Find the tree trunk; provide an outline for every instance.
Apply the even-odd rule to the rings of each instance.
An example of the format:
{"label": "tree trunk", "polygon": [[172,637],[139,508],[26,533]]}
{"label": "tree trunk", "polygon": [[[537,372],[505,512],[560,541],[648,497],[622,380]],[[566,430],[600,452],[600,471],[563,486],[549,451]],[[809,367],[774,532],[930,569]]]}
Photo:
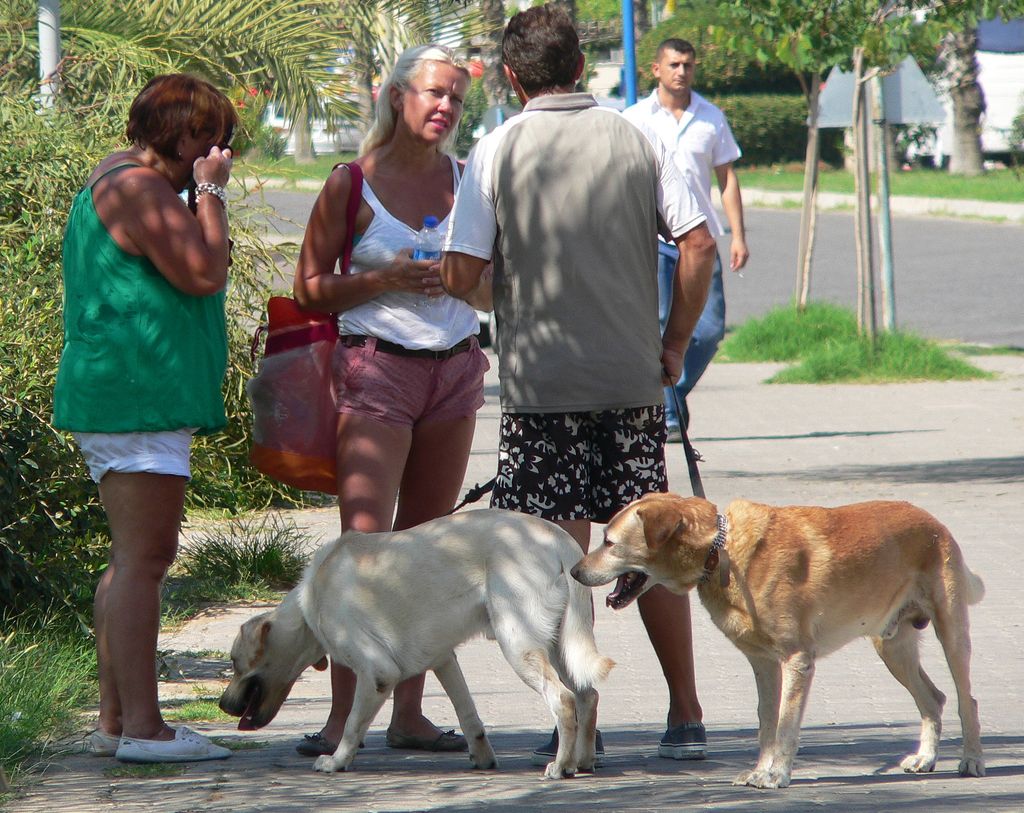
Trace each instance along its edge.
{"label": "tree trunk", "polygon": [[818,185],[818,165],[820,150],[820,131],[818,127],[819,103],[821,80],[820,73],[814,73],[811,77],[810,85],[807,89],[809,116],[808,139],[805,156],[803,199],[798,249],[796,299],[799,312],[805,310],[809,299],[812,260],[817,209],[816,204]]}
{"label": "tree trunk", "polygon": [[983,92],[978,82],[979,68],[976,57],[977,45],[977,30],[972,28],[962,32],[948,34],[943,40],[942,53],[945,76],[953,106],[953,141],[949,171],[971,176],[979,175],[984,172],[981,142],[981,117],[986,108]]}
{"label": "tree trunk", "polygon": [[564,8],[569,15],[575,25],[576,20],[577,6],[575,0],[553,0],[552,4]]}
{"label": "tree trunk", "polygon": [[649,12],[649,5],[647,0],[633,0],[634,12],[634,31],[635,29],[637,40],[647,31],[651,28],[651,24]]}
{"label": "tree trunk", "polygon": [[864,77],[864,51],[861,46],[854,49],[853,69],[854,83],[853,109],[855,145],[856,228],[855,235],[858,287],[858,332],[874,340],[876,332],[876,315],[872,261],[873,255],[873,245],[870,206],[869,155],[869,114]]}
{"label": "tree trunk", "polygon": [[311,123],[307,105],[303,106],[296,110],[291,127],[291,134],[295,140],[294,159],[297,164],[308,164],[314,162],[314,153],[312,143]]}
{"label": "tree trunk", "polygon": [[352,44],[353,52],[352,69],[354,74],[357,104],[359,111],[359,127],[364,136],[368,131],[373,119],[374,104],[373,95],[373,83],[375,71],[374,46],[375,37],[363,21],[358,21],[352,27]]}
{"label": "tree trunk", "polygon": [[482,36],[484,43],[481,48],[481,57],[484,68],[482,78],[484,90],[489,107],[508,102],[510,88],[503,71],[502,63],[501,44],[505,21],[505,10],[503,0],[481,0],[481,11],[485,24],[485,30]]}

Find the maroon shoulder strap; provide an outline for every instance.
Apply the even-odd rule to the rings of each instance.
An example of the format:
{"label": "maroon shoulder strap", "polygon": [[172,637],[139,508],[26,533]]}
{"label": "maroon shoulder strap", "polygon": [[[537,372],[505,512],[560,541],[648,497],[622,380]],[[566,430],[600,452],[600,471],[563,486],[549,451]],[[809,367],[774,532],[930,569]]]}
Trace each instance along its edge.
{"label": "maroon shoulder strap", "polygon": [[348,272],[354,240],[356,219],[361,200],[361,192],[363,180],[363,174],[360,166],[356,162],[350,163],[338,163],[332,170],[343,166],[348,169],[351,177],[351,184],[346,211],[346,237],[340,264],[340,270],[343,274]]}

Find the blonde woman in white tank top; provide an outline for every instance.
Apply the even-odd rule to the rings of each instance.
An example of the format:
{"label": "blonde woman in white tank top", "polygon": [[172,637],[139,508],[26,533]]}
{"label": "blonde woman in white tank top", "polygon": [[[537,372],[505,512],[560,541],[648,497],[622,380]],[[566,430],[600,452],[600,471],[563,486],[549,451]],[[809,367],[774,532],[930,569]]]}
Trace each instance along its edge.
{"label": "blonde woman in white tank top", "polygon": [[[429,44],[404,51],[378,93],[374,122],[361,147],[358,163],[364,174],[363,193],[355,224],[356,242],[348,274],[333,273],[346,238],[345,211],[351,185],[350,171],[340,167],[328,178],[309,219],[295,275],[294,294],[300,305],[338,314],[342,336],[335,354],[335,373],[340,392],[337,453],[341,529],[374,532],[411,527],[449,512],[459,496],[472,444],[476,411],[482,405],[483,374],[489,365],[476,340],[478,322],[471,306],[443,293],[437,261],[411,259],[413,238],[426,216],[435,216],[445,228],[461,169],[445,149],[453,143],[471,77],[449,49]],[[465,738],[440,729],[422,715],[423,675],[397,685],[387,737],[388,746],[429,750],[466,750]],[[333,752],[341,737],[354,692],[354,674],[346,668],[332,663],[332,708],[320,732],[305,736],[296,749],[307,756]],[[489,309],[489,290],[483,290],[477,305]]]}

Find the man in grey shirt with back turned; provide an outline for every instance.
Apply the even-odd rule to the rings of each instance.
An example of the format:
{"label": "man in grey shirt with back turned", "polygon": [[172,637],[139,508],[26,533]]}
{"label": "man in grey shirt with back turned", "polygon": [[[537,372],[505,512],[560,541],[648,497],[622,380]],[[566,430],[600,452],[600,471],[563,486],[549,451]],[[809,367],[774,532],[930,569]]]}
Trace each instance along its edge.
{"label": "man in grey shirt with back turned", "polygon": [[[525,110],[483,138],[472,152],[452,210],[441,269],[442,283],[453,296],[467,297],[478,287],[484,267],[493,260],[493,288],[502,411],[497,479],[491,505],[541,516],[565,528],[586,552],[593,522],[605,523],[619,510],[646,493],[668,490],[664,458],[665,429],[662,385],[679,377],[687,343],[704,304],[716,248],[697,202],[653,131],[634,126],[614,110],[598,107],[591,95],[572,92],[585,64],[576,32],[563,9],[550,5],[529,9],[511,18],[503,37],[504,70]],[[658,586],[641,596],[639,610],[668,682],[670,702],[665,740],[686,739],[680,746],[704,753],[704,735],[694,682],[688,599]],[[663,336],[658,323],[657,236],[660,225],[680,249],[673,303]],[[534,752],[536,762],[551,760],[556,744],[554,740]]]}

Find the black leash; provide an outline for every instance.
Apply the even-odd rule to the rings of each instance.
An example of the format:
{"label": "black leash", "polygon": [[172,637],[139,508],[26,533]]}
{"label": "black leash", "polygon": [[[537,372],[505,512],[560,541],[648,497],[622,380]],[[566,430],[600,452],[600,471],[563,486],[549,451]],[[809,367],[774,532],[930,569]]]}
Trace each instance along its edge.
{"label": "black leash", "polygon": [[688,437],[686,425],[682,422],[685,414],[674,386],[669,386],[676,409],[676,413],[680,419],[681,436],[693,495],[702,498],[706,497],[697,463],[704,459],[693,448]]}
{"label": "black leash", "polygon": [[444,516],[453,514],[466,505],[477,501],[485,494],[492,490],[496,483],[496,477],[483,484],[479,484],[468,490],[465,498]]}

